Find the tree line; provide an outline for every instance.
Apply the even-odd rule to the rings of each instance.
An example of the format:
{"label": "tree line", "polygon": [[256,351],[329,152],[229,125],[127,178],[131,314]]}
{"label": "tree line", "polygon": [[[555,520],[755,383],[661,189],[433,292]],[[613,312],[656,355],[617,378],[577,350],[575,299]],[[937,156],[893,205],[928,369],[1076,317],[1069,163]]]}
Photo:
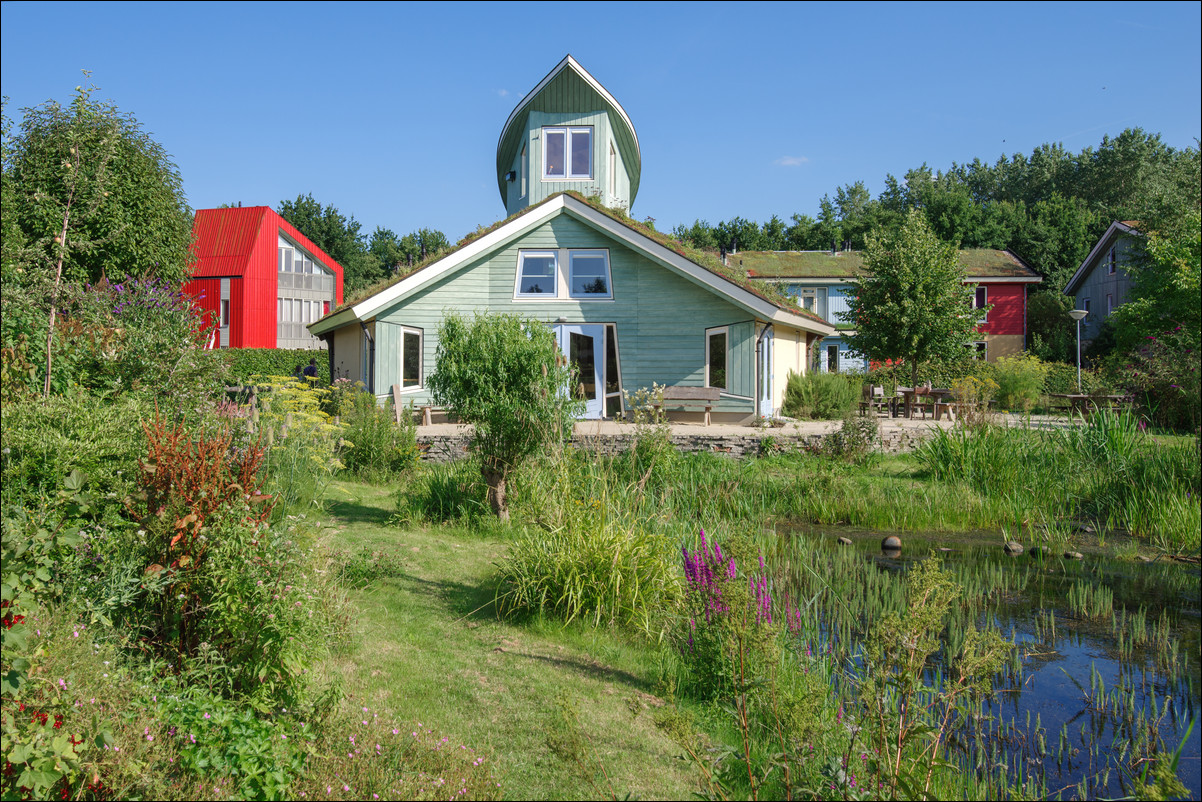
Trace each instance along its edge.
{"label": "tree line", "polygon": [[1017,153],[990,164],[978,159],[937,172],[925,164],[906,172],[901,179],[887,174],[884,190],[874,199],[862,180],[845,185],[822,197],[817,218],[795,213],[788,224],[775,214],[762,225],[739,216],[713,225],[701,219],[674,227],[672,234],[693,247],[723,251],[863,249],[869,232],[897,232],[911,210],[920,210],[938,238],[965,248],[1010,248],[1046,278],[1042,290],[1059,293],[1112,220],[1159,221],[1199,206],[1202,188],[1198,146],[1178,150],[1162,142],[1161,136],[1133,127],[1112,138],[1106,135],[1098,146],[1072,153],[1059,144],[1042,144],[1028,155]]}
{"label": "tree line", "polygon": [[449,249],[451,244],[443,232],[423,227],[402,236],[388,228],[377,226],[370,236],[363,234],[361,224],[352,216],[346,217],[332,204],[324,206],[309,193],[292,200],[282,200],[275,211],[343,267],[344,290],[348,296],[391,276],[404,272],[427,259]]}

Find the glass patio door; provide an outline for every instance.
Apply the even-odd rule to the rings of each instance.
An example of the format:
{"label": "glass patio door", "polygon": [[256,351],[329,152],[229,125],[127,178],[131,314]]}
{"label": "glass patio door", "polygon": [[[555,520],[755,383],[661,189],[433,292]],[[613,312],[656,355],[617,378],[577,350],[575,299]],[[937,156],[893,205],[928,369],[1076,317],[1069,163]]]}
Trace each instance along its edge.
{"label": "glass patio door", "polygon": [[561,324],[554,326],[560,350],[576,369],[577,373],[576,387],[570,388],[574,396],[587,404],[583,417],[587,419],[600,419],[604,412],[604,397],[602,385],[604,326],[595,324]]}

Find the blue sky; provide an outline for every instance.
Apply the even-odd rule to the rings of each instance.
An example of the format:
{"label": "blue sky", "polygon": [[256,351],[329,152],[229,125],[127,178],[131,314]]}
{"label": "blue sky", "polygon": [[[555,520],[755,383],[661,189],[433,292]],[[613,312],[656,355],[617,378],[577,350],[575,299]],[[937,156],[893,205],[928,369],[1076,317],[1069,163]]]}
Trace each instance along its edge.
{"label": "blue sky", "polygon": [[178,163],[190,205],[200,209],[226,202],[272,206],[306,192],[362,222],[365,233],[381,224],[401,234],[426,225],[455,238],[504,216],[494,174],[495,143],[506,117],[522,96],[569,52],[622,102],[638,132],[643,155],[642,187],[632,212],[666,230],[679,222],[816,214],[820,198],[844,184],[863,179],[875,197],[888,174],[1010,154],[1058,141],[1074,153],[1130,126],[1160,133],[1171,147],[1191,147],[1202,132],[1202,3],[758,4],[710,3],[631,4],[15,3],[4,2],[0,30],[0,73],[10,115],[52,98],[66,103],[87,68],[103,96],[137,117]]}

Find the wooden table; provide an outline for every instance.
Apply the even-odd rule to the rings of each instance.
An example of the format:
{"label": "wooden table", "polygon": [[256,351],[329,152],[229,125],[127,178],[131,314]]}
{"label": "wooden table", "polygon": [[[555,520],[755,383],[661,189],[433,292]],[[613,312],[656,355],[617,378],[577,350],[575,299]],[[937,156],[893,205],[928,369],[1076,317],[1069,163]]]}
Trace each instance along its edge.
{"label": "wooden table", "polygon": [[1133,403],[1133,397],[1129,395],[1098,395],[1066,393],[1051,393],[1049,397],[1069,400],[1071,412],[1086,416],[1104,407],[1109,409],[1116,408],[1120,409]]}
{"label": "wooden table", "polygon": [[904,398],[904,417],[912,418],[914,403],[916,398],[923,397],[930,398],[933,403],[933,413],[936,420],[940,420],[945,410],[954,421],[954,413],[951,406],[942,400],[953,394],[950,388],[916,388],[898,387],[898,391]]}

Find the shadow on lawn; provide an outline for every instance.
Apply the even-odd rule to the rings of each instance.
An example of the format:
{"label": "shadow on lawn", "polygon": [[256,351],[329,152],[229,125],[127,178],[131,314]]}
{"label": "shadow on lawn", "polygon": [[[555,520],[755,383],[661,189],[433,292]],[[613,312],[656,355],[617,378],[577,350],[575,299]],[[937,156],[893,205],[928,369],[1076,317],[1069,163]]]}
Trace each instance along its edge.
{"label": "shadow on lawn", "polygon": [[395,512],[391,509],[372,505],[370,502],[364,503],[357,499],[339,500],[332,499],[327,502],[326,509],[330,517],[336,519],[339,523],[348,524],[363,523],[383,526],[387,524]]}
{"label": "shadow on lawn", "polygon": [[416,586],[413,592],[427,595],[428,597],[442,600],[448,611],[458,619],[474,621],[496,619],[494,600],[494,588],[487,584],[474,585],[447,580],[431,580],[422,578],[409,573],[397,578],[402,582]]}

